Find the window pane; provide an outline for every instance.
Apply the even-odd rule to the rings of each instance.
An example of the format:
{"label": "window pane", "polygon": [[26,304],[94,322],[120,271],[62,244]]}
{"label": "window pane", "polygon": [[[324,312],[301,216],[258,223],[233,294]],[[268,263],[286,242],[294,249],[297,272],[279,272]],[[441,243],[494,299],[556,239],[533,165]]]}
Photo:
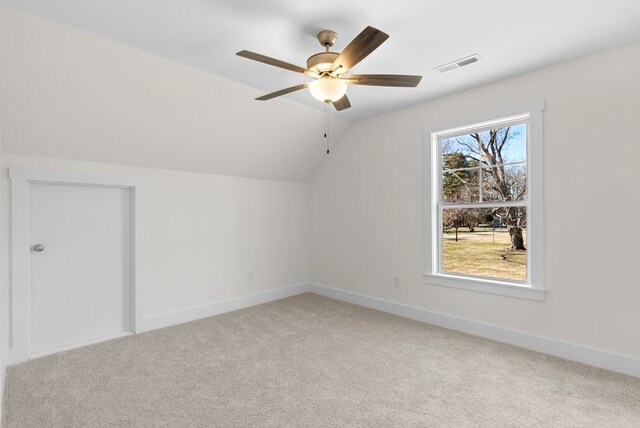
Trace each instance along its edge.
{"label": "window pane", "polygon": [[442,261],[443,272],[519,281],[527,281],[526,220],[526,207],[496,207],[477,209],[444,209],[442,213],[443,217]]}
{"label": "window pane", "polygon": [[500,165],[490,168],[483,168],[482,173],[482,201],[515,201],[526,200],[527,192],[527,164],[516,164],[514,165]]}
{"label": "window pane", "polygon": [[450,203],[458,203],[479,202],[479,169],[471,169],[469,170],[446,171],[443,173],[442,186],[443,186],[442,193],[443,202]]}
{"label": "window pane", "polygon": [[468,135],[463,135],[461,136],[448,138],[441,141],[442,147],[442,166],[443,170],[473,167],[477,167],[479,158],[477,141],[472,138]]}
{"label": "window pane", "polygon": [[498,164],[502,164],[520,162],[526,162],[526,139],[527,135],[526,128],[526,123],[512,126],[485,131],[477,133],[471,133],[470,138],[476,142],[480,152],[480,158],[484,166],[493,166]]}
{"label": "window pane", "polygon": [[502,149],[502,157],[504,163],[525,162],[527,161],[526,146],[526,136],[527,138],[526,124],[521,124],[510,127],[509,135],[507,141]]}

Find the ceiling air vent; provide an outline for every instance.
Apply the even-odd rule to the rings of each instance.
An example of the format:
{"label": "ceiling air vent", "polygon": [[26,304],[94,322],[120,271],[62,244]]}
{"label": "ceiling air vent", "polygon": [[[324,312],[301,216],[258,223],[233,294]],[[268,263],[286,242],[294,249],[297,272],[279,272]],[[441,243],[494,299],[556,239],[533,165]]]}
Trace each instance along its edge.
{"label": "ceiling air vent", "polygon": [[447,63],[437,67],[435,69],[443,73],[459,68],[475,63],[480,61],[481,59],[478,54],[474,54],[448,63]]}

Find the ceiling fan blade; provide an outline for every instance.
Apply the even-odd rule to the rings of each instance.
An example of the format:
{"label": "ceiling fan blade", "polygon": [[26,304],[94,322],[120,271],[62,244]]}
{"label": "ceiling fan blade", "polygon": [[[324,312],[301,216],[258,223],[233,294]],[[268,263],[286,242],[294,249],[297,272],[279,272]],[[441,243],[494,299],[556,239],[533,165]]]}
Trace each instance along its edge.
{"label": "ceiling fan blade", "polygon": [[267,64],[292,71],[306,74],[313,73],[306,69],[283,61],[279,60],[246,50],[243,50],[236,53],[236,55],[249,59]]}
{"label": "ceiling fan blade", "polygon": [[347,46],[339,55],[332,64],[332,70],[336,71],[340,68],[345,72],[357,64],[361,61],[381,45],[389,36],[385,33],[373,27],[368,26],[354,39]]}
{"label": "ceiling fan blade", "polygon": [[351,107],[350,101],[349,100],[346,94],[343,97],[333,103],[333,106],[337,109],[335,110],[340,111]]}
{"label": "ceiling fan blade", "polygon": [[287,94],[293,92],[303,89],[307,88],[309,84],[308,83],[304,83],[299,85],[298,85],[287,88],[274,92],[267,94],[257,98],[255,99],[262,101],[267,100]]}
{"label": "ceiling fan blade", "polygon": [[343,79],[344,80],[351,84],[358,85],[384,86],[399,87],[416,87],[420,82],[423,76],[411,75],[392,75],[370,74],[363,74],[359,75],[351,75]]}

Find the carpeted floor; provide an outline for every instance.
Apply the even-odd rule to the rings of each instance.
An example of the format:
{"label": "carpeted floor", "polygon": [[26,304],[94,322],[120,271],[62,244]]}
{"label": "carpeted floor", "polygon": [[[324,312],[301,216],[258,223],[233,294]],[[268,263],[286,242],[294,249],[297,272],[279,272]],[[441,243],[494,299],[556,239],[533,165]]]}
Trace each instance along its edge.
{"label": "carpeted floor", "polygon": [[182,325],[78,349],[11,367],[7,375],[3,416],[3,427],[285,427],[289,426],[436,427],[528,427],[640,427],[640,379],[582,365],[306,293],[302,295]]}

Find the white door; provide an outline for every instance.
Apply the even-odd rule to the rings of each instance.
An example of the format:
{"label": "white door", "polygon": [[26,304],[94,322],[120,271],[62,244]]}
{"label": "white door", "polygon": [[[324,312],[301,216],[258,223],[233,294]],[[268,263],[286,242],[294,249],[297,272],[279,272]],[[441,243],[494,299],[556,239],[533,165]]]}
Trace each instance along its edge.
{"label": "white door", "polygon": [[42,184],[30,184],[30,232],[31,254],[30,321],[30,337],[29,356],[41,355],[119,336],[131,331],[131,285],[132,281],[131,250],[132,237],[131,210],[131,189],[74,185]]}

